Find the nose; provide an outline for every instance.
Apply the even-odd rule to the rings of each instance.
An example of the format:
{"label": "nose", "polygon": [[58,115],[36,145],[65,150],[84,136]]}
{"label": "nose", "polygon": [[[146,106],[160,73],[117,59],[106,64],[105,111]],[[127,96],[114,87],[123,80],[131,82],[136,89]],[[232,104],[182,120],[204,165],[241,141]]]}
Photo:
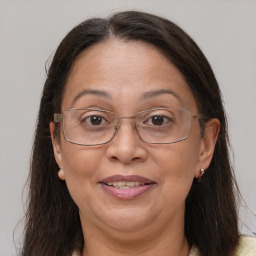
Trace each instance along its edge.
{"label": "nose", "polygon": [[141,162],[146,160],[147,158],[147,152],[145,148],[145,142],[142,141],[139,137],[138,133],[137,133],[135,128],[132,123],[134,121],[130,120],[122,120],[122,122],[118,128],[118,129],[113,139],[109,142],[109,146],[107,150],[107,157],[112,161],[118,161],[122,163],[123,164],[128,164],[132,162],[138,161]]}

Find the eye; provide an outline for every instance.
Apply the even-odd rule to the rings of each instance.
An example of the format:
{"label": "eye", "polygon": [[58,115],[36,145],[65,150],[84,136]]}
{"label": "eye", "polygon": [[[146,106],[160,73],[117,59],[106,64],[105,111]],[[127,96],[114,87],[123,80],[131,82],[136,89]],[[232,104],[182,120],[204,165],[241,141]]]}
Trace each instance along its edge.
{"label": "eye", "polygon": [[90,125],[94,126],[105,125],[109,123],[101,116],[99,115],[92,115],[87,117],[86,117],[82,119],[82,123],[83,122]]}
{"label": "eye", "polygon": [[172,121],[169,117],[162,115],[156,115],[152,116],[145,121],[145,123],[150,125],[159,126],[165,125]]}

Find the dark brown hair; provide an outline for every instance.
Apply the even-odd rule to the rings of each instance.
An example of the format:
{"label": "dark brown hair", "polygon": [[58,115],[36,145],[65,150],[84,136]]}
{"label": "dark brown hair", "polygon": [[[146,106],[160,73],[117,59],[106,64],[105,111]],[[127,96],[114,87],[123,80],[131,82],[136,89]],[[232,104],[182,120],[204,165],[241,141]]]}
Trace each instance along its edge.
{"label": "dark brown hair", "polygon": [[77,57],[82,51],[90,46],[113,37],[126,41],[141,41],[151,44],[160,50],[182,73],[196,100],[199,111],[204,117],[200,124],[203,131],[205,122],[212,118],[218,118],[222,124],[211,164],[201,182],[194,180],[192,187],[186,200],[185,221],[185,234],[190,244],[194,244],[200,251],[203,256],[225,256],[232,255],[237,244],[238,240],[237,214],[235,194],[236,190],[236,185],[230,163],[228,151],[228,140],[226,119],[218,84],[209,63],[195,42],[180,28],[170,21],[163,18],[142,12],[129,11],[115,14],[108,19],[101,19],[97,18],[86,20],[69,32],[58,47],[49,70],[43,91],[37,123],[30,174],[29,197],[29,203],[26,215],[26,219],[24,243],[21,254],[25,256],[50,256],[58,255],[66,256],[71,255],[75,249],[82,250],[84,245],[83,236],[78,210],[69,193],[66,184],[58,178],[59,168],[55,161],[50,138],[49,124],[53,119],[54,113],[61,111],[62,98],[66,82],[72,65]]}

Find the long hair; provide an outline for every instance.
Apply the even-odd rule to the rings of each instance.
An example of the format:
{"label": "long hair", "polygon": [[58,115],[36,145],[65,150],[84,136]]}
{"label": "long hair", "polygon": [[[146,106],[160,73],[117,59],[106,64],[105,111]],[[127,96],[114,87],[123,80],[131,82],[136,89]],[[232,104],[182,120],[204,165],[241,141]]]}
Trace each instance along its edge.
{"label": "long hair", "polygon": [[236,183],[230,163],[228,149],[229,143],[228,139],[226,119],[219,87],[213,72],[207,60],[195,42],[180,28],[169,20],[150,14],[133,11],[116,13],[108,19],[95,18],[84,21],[69,32],[58,47],[48,72],[43,91],[37,122],[31,163],[28,202],[28,208],[26,214],[25,232],[22,256],[30,256],[34,255],[41,256],[70,256],[74,250],[82,250],[84,243],[78,208],[71,198],[65,182],[60,180],[57,175],[59,168],[55,161],[50,137],[49,124],[53,119],[53,114],[61,111],[61,104],[66,82],[72,65],[80,53],[88,47],[113,37],[126,41],[139,41],[149,43],[162,52],[179,70],[183,75],[196,100],[199,112],[205,117],[200,122],[203,137],[204,125],[210,118],[216,118],[220,120],[221,126],[220,131],[212,161],[200,184],[195,178],[186,201],[185,216],[185,234],[189,243],[195,245],[200,251],[203,256],[227,256],[233,254],[239,238],[237,221],[236,196]]}

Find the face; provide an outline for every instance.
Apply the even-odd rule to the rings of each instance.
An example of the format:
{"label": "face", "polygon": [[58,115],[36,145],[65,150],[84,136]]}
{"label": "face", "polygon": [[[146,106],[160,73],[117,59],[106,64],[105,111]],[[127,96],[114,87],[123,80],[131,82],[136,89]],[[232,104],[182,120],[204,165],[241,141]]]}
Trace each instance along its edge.
{"label": "face", "polygon": [[[194,177],[198,177],[200,168],[206,169],[209,163],[205,154],[207,150],[205,139],[201,137],[198,119],[192,118],[190,134],[186,140],[172,144],[149,144],[141,140],[137,134],[131,119],[121,119],[119,130],[113,139],[106,144],[95,146],[82,146],[69,143],[64,138],[62,132],[59,144],[52,136],[56,161],[61,169],[59,178],[65,180],[71,195],[79,208],[82,225],[85,229],[96,228],[110,232],[138,232],[143,233],[154,232],[170,227],[174,223],[183,224],[185,200],[190,189]],[[130,116],[144,110],[160,107],[168,107],[187,108],[194,114],[198,113],[195,100],[181,73],[154,47],[141,42],[125,42],[115,39],[109,40],[95,45],[81,53],[73,65],[66,87],[62,103],[62,111],[72,108],[97,108],[111,111],[121,116]],[[138,187],[131,187],[127,189],[115,188],[106,184],[115,181],[149,183]],[[142,97],[153,91],[159,91],[148,97]],[[53,135],[54,125],[50,124],[50,128]]]}

